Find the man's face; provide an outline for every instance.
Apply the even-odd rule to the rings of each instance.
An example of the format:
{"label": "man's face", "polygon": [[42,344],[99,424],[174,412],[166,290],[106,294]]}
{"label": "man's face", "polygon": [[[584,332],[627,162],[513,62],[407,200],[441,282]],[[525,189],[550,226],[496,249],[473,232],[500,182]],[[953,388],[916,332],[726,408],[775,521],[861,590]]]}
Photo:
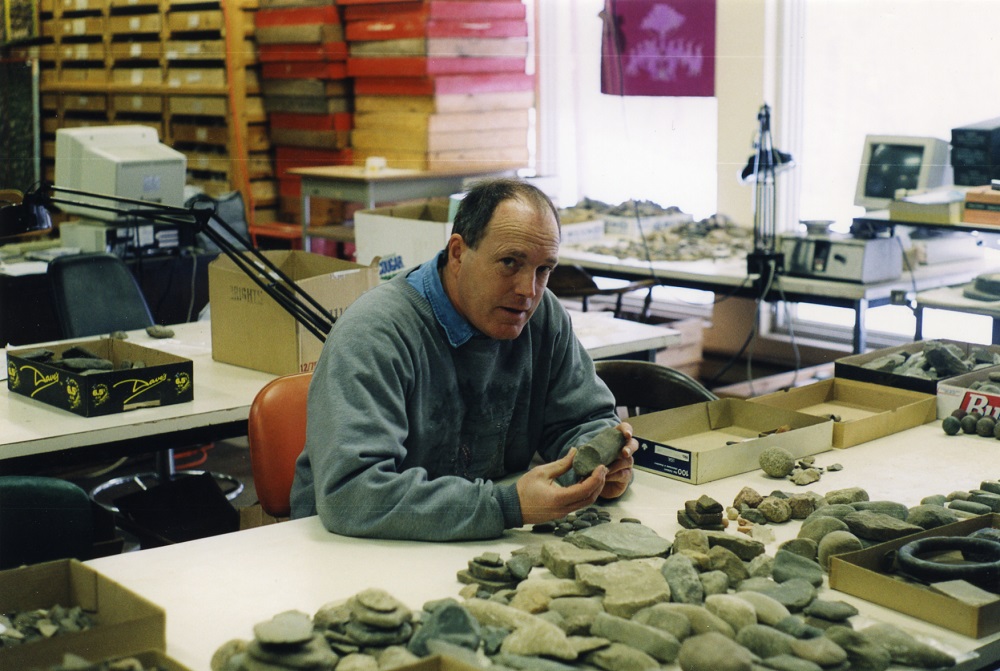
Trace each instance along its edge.
{"label": "man's face", "polygon": [[546,208],[540,211],[519,200],[506,200],[498,206],[477,249],[468,248],[461,236],[454,234],[447,244],[448,263],[444,270],[446,291],[457,311],[482,333],[496,339],[513,339],[519,335],[540,302],[551,270],[557,264],[559,248],[559,229],[553,213]]}

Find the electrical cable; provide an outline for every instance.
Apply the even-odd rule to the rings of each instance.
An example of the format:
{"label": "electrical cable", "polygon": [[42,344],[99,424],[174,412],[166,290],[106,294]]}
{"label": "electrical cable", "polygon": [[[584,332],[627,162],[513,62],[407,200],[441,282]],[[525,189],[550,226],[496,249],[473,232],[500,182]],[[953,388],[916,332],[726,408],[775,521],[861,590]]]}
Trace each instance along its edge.
{"label": "electrical cable", "polygon": [[781,282],[780,275],[777,279],[776,285],[781,299],[785,315],[786,322],[789,333],[790,343],[793,351],[794,361],[794,369],[792,381],[789,386],[793,387],[797,385],[798,377],[801,367],[801,357],[795,333],[788,300],[786,300]]}
{"label": "electrical cable", "polygon": [[191,259],[190,299],[187,312],[187,317],[186,321],[191,322],[194,314],[196,284],[198,261],[197,253],[193,253],[189,255]]}

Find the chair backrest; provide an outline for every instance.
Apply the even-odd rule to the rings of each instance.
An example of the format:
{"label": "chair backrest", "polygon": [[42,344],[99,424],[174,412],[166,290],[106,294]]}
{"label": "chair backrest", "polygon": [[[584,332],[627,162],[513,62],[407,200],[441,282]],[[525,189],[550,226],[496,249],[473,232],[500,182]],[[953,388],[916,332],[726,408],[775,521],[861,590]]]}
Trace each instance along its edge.
{"label": "chair backrest", "polygon": [[634,360],[603,360],[595,362],[596,373],[609,388],[615,397],[617,407],[624,408],[628,417],[649,412],[668,409],[710,400],[715,400],[719,397],[689,375],[669,367],[649,362]]}
{"label": "chair backrest", "polygon": [[85,253],[58,257],[49,263],[48,270],[56,314],[64,338],[72,338],[104,334],[119,330],[141,329],[153,325],[153,318],[145,298],[136,280],[124,262],[117,256],[107,253]]}
{"label": "chair backrest", "polygon": [[305,446],[307,399],[312,373],[297,373],[276,378],[263,387],[252,402],[249,414],[248,427],[249,451],[253,478],[258,498],[264,512],[274,517],[288,517],[290,513],[290,493],[295,470],[295,461]]}
{"label": "chair backrest", "polygon": [[0,570],[23,565],[68,558],[84,560],[91,558],[94,536],[94,515],[88,494],[78,485],[51,476],[0,476]]}

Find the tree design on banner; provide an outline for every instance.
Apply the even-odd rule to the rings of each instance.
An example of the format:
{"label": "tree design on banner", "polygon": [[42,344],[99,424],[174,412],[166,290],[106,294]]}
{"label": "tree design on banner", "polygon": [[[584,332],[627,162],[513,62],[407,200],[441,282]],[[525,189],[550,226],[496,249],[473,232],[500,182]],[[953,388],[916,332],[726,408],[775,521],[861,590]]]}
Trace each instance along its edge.
{"label": "tree design on banner", "polygon": [[602,46],[602,92],[607,94],[639,96],[686,96],[707,97],[714,96],[716,20],[716,0],[606,0],[601,17],[604,22]]}

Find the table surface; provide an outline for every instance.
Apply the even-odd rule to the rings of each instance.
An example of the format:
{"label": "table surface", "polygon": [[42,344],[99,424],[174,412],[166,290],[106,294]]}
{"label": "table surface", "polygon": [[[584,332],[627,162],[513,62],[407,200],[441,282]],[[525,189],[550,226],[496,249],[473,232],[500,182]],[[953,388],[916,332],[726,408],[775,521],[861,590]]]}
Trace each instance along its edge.
{"label": "table surface", "polygon": [[[193,402],[137,410],[96,417],[83,417],[11,392],[5,388],[0,393],[0,460],[29,456],[156,435],[165,435],[186,429],[246,421],[252,401],[258,391],[275,375],[215,361],[211,353],[211,325],[207,320],[171,326],[176,336],[168,339],[153,339],[142,330],[129,332],[129,342],[192,359],[195,390]],[[680,333],[672,329],[613,318],[606,312],[571,313],[578,337],[594,358],[616,356],[662,348],[680,341]],[[38,345],[6,349],[32,349]]]}
{"label": "table surface", "polygon": [[985,301],[968,298],[963,295],[964,285],[951,287],[942,287],[918,293],[916,297],[917,307],[942,309],[973,314],[984,315],[1000,319],[1000,301]]}
{"label": "table surface", "polygon": [[[455,577],[468,561],[486,551],[498,552],[505,560],[518,547],[554,539],[525,529],[507,531],[500,539],[477,542],[439,543],[369,540],[340,536],[325,531],[316,516],[165,547],[92,560],[88,564],[167,610],[167,654],[196,671],[208,671],[211,654],[228,639],[252,639],[252,626],[288,609],[312,614],[324,604],[341,601],[369,587],[383,588],[416,610],[429,600],[457,596],[462,586]],[[843,464],[843,470],[825,473],[820,481],[803,489],[755,471],[696,486],[646,472],[637,472],[632,488],[622,499],[607,506],[614,520],[634,516],[664,538],[671,539],[680,529],[675,517],[686,501],[706,494],[727,505],[745,485],[767,494],[774,489],[825,492],[851,487],[866,488],[872,500],[893,500],[912,506],[928,495],[977,488],[982,479],[1000,476],[984,466],[984,439],[973,436],[946,436],[935,422],[844,450],[833,450],[817,455],[817,465]],[[999,639],[1000,635],[974,640],[825,587],[821,597],[853,603],[861,612],[853,621],[858,628],[874,621],[891,622],[918,636],[931,638],[960,659],[978,646]],[[777,539],[766,548],[773,555],[779,543],[797,534],[798,522],[772,526]]]}
{"label": "table surface", "polygon": [[[745,285],[750,287],[745,260],[741,258],[709,259],[689,261],[648,261],[636,258],[621,259],[610,255],[587,252],[581,248],[564,246],[560,252],[560,263],[579,265],[592,270],[626,274],[644,278],[653,277],[668,285],[673,281],[689,282],[717,288],[722,292]],[[829,298],[843,301],[876,300],[889,298],[894,290],[912,291],[915,284],[917,291],[941,286],[967,282],[991,266],[985,261],[976,260],[928,265],[914,267],[912,275],[908,270],[897,280],[868,284],[786,275],[778,275],[773,291],[780,289],[787,293]]]}

